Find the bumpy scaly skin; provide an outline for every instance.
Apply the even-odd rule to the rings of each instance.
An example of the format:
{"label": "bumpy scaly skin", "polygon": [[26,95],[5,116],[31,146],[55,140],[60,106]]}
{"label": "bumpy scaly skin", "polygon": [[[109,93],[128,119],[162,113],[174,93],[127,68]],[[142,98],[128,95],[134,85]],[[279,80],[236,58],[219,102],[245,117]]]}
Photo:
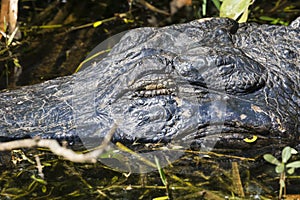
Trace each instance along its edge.
{"label": "bumpy scaly skin", "polygon": [[[203,145],[218,141],[233,148],[243,148],[247,146],[265,146],[273,142],[292,143],[300,138],[300,121],[300,27],[298,18],[289,27],[251,24],[240,24],[228,19],[209,19],[193,21],[189,23],[160,28],[143,28],[133,30],[126,34],[104,60],[74,75],[60,78],[36,85],[24,87],[18,90],[4,92],[0,94],[0,131],[2,141],[39,135],[44,138],[66,139],[72,142],[79,138],[85,140],[92,138],[103,138],[115,122],[118,126],[113,140],[127,143],[140,142],[176,142]],[[255,144],[248,144],[242,140],[257,134],[258,138]]]}

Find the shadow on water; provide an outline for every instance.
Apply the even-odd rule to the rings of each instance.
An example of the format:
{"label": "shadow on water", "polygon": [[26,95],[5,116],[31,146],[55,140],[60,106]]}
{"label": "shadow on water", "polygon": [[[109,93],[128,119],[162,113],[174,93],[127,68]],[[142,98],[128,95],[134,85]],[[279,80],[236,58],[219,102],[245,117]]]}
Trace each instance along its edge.
{"label": "shadow on water", "polygon": [[[274,170],[274,166],[266,163],[261,157],[234,156],[227,152],[200,152],[196,150],[185,150],[181,158],[163,168],[167,183],[163,183],[161,175],[157,170],[142,174],[119,171],[99,162],[95,164],[76,164],[62,160],[44,149],[34,149],[32,150],[19,150],[1,153],[0,195],[2,199],[151,199],[155,198],[166,199],[166,195],[173,199],[254,199],[273,198],[278,196],[279,186],[279,176]],[[0,88],[12,88],[37,83],[60,76],[72,74],[93,48],[103,40],[120,32],[142,26],[162,26],[170,24],[189,21],[201,16],[202,3],[193,1],[193,6],[182,7],[174,16],[170,17],[151,10],[139,1],[133,1],[133,6],[130,13],[128,2],[123,0],[113,1],[108,0],[98,1],[81,1],[69,0],[65,1],[28,1],[20,2],[20,15],[19,20],[23,36],[19,44],[11,48],[5,55],[1,55],[0,68],[1,73]],[[279,1],[273,4],[268,1],[262,1],[253,5],[253,11],[250,15],[250,20],[257,21],[262,13],[287,22],[298,16],[300,7],[298,1],[290,6],[288,1]],[[287,179],[287,193],[294,194],[299,192],[299,170]],[[103,155],[104,163],[116,163],[116,165],[127,165],[124,159]],[[34,155],[39,155],[43,169],[44,179],[41,178],[36,167]],[[150,2],[158,8],[165,10],[169,10],[169,1]],[[208,1],[208,16],[216,16],[217,12],[210,1]],[[97,27],[87,26],[82,26],[96,21],[113,18]],[[12,58],[17,58],[22,68],[21,74],[16,70]],[[278,158],[282,148],[278,146]],[[53,25],[62,25],[54,29]],[[42,27],[47,24],[50,28]],[[295,161],[300,157],[293,157]]]}

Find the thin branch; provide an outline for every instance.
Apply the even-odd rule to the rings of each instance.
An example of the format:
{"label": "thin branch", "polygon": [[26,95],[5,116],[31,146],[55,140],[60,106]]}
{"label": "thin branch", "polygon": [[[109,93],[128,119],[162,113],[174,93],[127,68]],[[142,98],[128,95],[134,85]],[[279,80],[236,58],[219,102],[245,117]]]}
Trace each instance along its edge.
{"label": "thin branch", "polygon": [[147,8],[152,11],[168,16],[171,14],[163,10],[157,8],[151,4],[144,0],[138,0],[139,3]]}
{"label": "thin branch", "polygon": [[43,168],[43,166],[41,164],[40,159],[38,155],[35,155],[36,164],[37,166],[36,167],[38,170],[38,175],[43,179],[44,179]]}
{"label": "thin branch", "polygon": [[42,147],[47,148],[51,151],[58,156],[62,156],[65,159],[73,162],[82,163],[96,163],[99,156],[100,155],[105,151],[118,125],[114,124],[110,131],[104,138],[101,145],[99,146],[94,150],[84,154],[77,153],[70,149],[68,149],[60,145],[56,140],[52,139],[41,139],[37,138],[29,139],[25,139],[13,141],[8,142],[0,143],[0,151],[5,151],[14,149],[25,148]]}

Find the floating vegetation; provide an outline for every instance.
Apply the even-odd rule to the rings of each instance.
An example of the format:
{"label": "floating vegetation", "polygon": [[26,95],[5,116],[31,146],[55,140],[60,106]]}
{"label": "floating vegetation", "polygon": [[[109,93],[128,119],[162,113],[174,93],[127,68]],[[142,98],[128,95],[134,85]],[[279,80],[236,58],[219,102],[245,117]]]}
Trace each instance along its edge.
{"label": "floating vegetation", "polygon": [[[157,169],[145,174],[133,173],[129,171],[125,172],[98,162],[94,164],[77,164],[69,161],[63,160],[44,149],[33,149],[24,151],[2,152],[3,157],[11,157],[14,161],[14,165],[10,161],[2,162],[0,183],[1,187],[0,195],[3,197],[8,197],[12,199],[32,199],[36,198],[41,199],[60,199],[73,198],[86,199],[90,198],[111,199],[167,199],[167,197],[174,199],[251,199],[259,198],[262,199],[269,199],[278,194],[277,187],[278,187],[274,170],[270,164],[268,168],[266,162],[258,161],[262,158],[253,159],[249,159],[234,157],[230,158],[230,155],[220,153],[185,150],[184,155],[177,160],[167,166],[161,167],[159,158],[156,158],[156,164],[152,162]],[[299,175],[295,172],[293,180],[299,183]],[[110,159],[110,162],[117,162],[116,157]],[[40,164],[36,161],[36,155],[38,155]],[[291,162],[289,168],[295,167]],[[291,186],[286,185],[287,189]]]}

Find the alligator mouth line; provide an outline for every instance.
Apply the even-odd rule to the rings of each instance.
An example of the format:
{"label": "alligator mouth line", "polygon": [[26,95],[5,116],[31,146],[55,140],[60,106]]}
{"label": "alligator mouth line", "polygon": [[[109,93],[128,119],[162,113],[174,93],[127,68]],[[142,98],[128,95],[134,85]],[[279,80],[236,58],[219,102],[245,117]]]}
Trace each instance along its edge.
{"label": "alligator mouth line", "polygon": [[274,134],[269,130],[264,130],[257,128],[246,126],[240,125],[238,126],[235,122],[234,124],[224,122],[226,123],[213,123],[200,125],[197,130],[193,130],[180,134],[174,138],[172,138],[176,141],[181,140],[189,141],[198,140],[209,140],[213,141],[218,140],[243,141],[247,143],[251,143],[261,139],[266,141],[270,139],[278,140],[282,141],[286,140],[282,136]]}
{"label": "alligator mouth line", "polygon": [[234,132],[234,131],[229,133],[224,132],[220,132],[212,134],[205,135],[205,136],[196,137],[193,139],[208,139],[206,140],[213,139],[218,139],[235,140],[242,140],[246,142],[249,141],[253,141],[253,142],[257,140],[258,139],[268,139],[272,138],[274,139],[278,138],[279,140],[279,137],[272,137],[264,136],[260,134],[255,134],[248,132],[243,133],[241,132]]}

